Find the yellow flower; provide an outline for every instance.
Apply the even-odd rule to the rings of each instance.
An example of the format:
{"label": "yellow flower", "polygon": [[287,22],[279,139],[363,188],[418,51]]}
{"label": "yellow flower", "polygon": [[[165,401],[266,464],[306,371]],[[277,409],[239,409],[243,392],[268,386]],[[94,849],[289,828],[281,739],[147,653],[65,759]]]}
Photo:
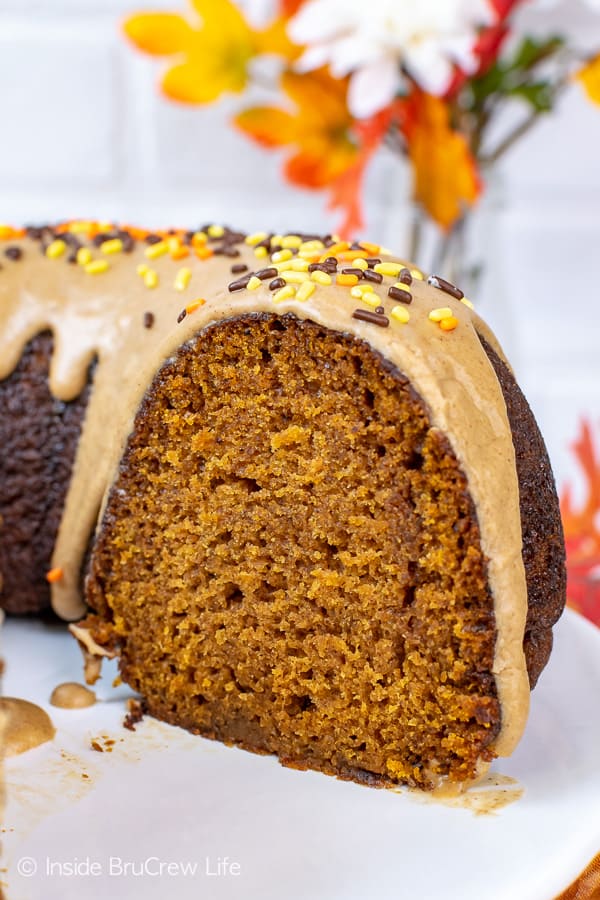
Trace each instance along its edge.
{"label": "yellow flower", "polygon": [[576,73],[575,78],[581,82],[589,98],[596,104],[600,104],[600,53],[590,60]]}
{"label": "yellow flower", "polygon": [[277,53],[293,59],[297,52],[286,37],[282,20],[276,20],[265,31],[256,32],[248,24],[239,10],[231,0],[190,0],[202,21],[197,28],[182,16],[174,13],[140,13],[127,18],[124,24],[125,34],[138,49],[153,56],[173,57],[174,64],[166,72],[162,80],[162,89],[169,98],[185,103],[196,104],[210,103],[226,92],[242,92],[247,85],[249,63],[258,53]]}

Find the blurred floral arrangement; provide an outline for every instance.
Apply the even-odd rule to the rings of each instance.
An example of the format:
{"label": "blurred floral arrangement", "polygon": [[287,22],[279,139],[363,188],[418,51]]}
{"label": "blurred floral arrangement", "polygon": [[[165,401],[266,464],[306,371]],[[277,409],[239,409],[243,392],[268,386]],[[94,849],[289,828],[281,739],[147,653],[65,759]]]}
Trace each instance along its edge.
{"label": "blurred floral arrangement", "polygon": [[580,423],[578,435],[571,446],[580,468],[584,483],[584,495],[581,503],[577,504],[574,499],[572,485],[566,484],[561,496],[561,510],[564,528],[567,554],[568,584],[568,603],[600,627],[600,431],[595,431],[589,419],[583,418]]}
{"label": "blurred floral arrangement", "polygon": [[[514,15],[526,0],[371,0],[239,0],[191,0],[190,18],[171,12],[138,13],[125,20],[126,37],[141,51],[170,60],[161,82],[166,97],[187,104],[210,104],[229,92],[241,93],[254,84],[265,85],[264,58],[275,57],[279,62],[270,68],[269,86],[277,90],[279,103],[247,107],[233,121],[242,132],[265,148],[285,150],[284,178],[296,186],[328,192],[329,207],[341,213],[339,232],[347,238],[363,226],[362,203],[366,170],[377,151],[386,146],[409,163],[412,173],[412,198],[420,216],[415,217],[411,250],[416,251],[422,218],[436,223],[447,250],[459,234],[466,216],[482,194],[489,168],[550,109],[569,82],[577,78],[591,99],[600,104],[600,54],[583,61],[560,35],[541,40],[515,35]],[[523,107],[523,118],[498,137],[497,126],[507,106],[517,103]],[[264,27],[252,23],[258,2]],[[600,11],[599,0],[586,1]]]}

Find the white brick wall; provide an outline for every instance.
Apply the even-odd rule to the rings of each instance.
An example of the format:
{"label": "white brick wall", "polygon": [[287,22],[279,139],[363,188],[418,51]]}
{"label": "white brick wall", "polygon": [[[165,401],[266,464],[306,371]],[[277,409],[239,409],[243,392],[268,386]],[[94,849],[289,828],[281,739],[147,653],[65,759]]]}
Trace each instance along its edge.
{"label": "white brick wall", "polygon": [[[0,220],[19,222],[83,215],[153,224],[188,223],[214,218],[252,229],[268,224],[275,228],[328,228],[336,222],[324,210],[323,198],[284,186],[278,175],[280,157],[262,152],[229,128],[227,118],[238,105],[238,97],[204,110],[167,104],[154,90],[160,67],[130,50],[119,34],[119,19],[134,8],[185,8],[185,0],[0,0],[0,103],[3,136],[0,145]],[[600,423],[600,279],[598,270],[600,226],[600,114],[573,87],[557,113],[544,122],[510,154],[502,167],[505,199],[491,238],[496,249],[484,290],[489,316],[514,357],[516,369],[541,423],[560,481],[574,470],[566,445],[574,435],[578,415],[584,411]],[[368,177],[368,234],[399,249],[406,243],[408,179],[400,163],[383,154]],[[532,2],[526,10],[527,25],[541,31],[570,29],[580,46],[600,46],[600,16],[593,17],[580,2],[569,0],[551,11],[538,12]]]}

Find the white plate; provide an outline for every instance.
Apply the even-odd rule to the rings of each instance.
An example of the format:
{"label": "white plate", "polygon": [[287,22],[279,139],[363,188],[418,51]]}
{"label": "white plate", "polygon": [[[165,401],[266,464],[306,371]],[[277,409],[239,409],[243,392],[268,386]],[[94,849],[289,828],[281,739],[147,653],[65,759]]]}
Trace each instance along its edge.
{"label": "white plate", "polygon": [[[524,796],[490,814],[476,815],[477,799],[457,808],[423,800],[410,793],[369,789],[318,774],[284,769],[276,760],[225,747],[147,718],[133,734],[121,728],[126,691],[109,686],[115,671],[107,668],[98,693],[105,701],[85,710],[63,711],[47,706],[48,693],[61,681],[82,679],[79,650],[62,628],[9,620],[2,632],[6,663],[5,692],[39,703],[48,710],[58,730],[54,741],[7,762],[8,799],[3,837],[9,900],[96,900],[140,898],[288,900],[448,900],[550,900],[570,883],[600,849],[600,631],[569,611],[557,627],[553,657],[533,695],[532,712],[524,739],[511,759],[497,761],[492,770],[519,782],[502,786],[508,792],[522,786]],[[117,740],[111,752],[94,752],[89,743],[96,738],[104,747],[109,736]]]}

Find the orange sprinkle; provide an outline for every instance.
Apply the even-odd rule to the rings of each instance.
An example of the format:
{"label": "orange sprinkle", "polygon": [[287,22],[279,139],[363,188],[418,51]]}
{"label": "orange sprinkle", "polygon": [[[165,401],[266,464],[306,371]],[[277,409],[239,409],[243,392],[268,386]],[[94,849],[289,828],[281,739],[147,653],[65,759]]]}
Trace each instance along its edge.
{"label": "orange sprinkle", "polygon": [[180,245],[175,247],[170,251],[170,255],[173,260],[179,260],[185,258],[189,255],[189,250],[185,245]]}
{"label": "orange sprinkle", "polygon": [[189,304],[185,307],[185,311],[188,316],[204,305],[207,302],[203,299],[199,299]]}
{"label": "orange sprinkle", "polygon": [[381,251],[380,245],[365,241],[360,240],[360,246],[371,256],[377,256]]}
{"label": "orange sprinkle", "polygon": [[350,243],[346,241],[340,241],[326,248],[327,255],[331,256],[335,256],[342,252],[350,250]]}
{"label": "orange sprinkle", "polygon": [[357,250],[353,251],[349,250],[342,253],[338,254],[338,259],[341,261],[352,261],[360,258],[364,258],[365,254],[365,250]]}
{"label": "orange sprinkle", "polygon": [[202,260],[206,260],[212,257],[214,254],[212,249],[204,246],[197,246],[195,249],[195,253],[198,258]]}
{"label": "orange sprinkle", "polygon": [[46,580],[50,583],[54,583],[60,581],[63,577],[64,573],[62,568],[58,567],[53,568],[46,573]]}
{"label": "orange sprinkle", "polygon": [[459,322],[457,318],[453,316],[449,316],[442,319],[439,323],[440,328],[444,331],[448,332],[454,330],[458,326]]}
{"label": "orange sprinkle", "polygon": [[11,226],[2,224],[0,227],[0,240],[4,240],[17,238],[21,237],[25,235],[25,229],[20,229],[14,228]]}
{"label": "orange sprinkle", "polygon": [[358,276],[351,274],[338,274],[336,280],[336,284],[343,286],[354,286],[358,284]]}

